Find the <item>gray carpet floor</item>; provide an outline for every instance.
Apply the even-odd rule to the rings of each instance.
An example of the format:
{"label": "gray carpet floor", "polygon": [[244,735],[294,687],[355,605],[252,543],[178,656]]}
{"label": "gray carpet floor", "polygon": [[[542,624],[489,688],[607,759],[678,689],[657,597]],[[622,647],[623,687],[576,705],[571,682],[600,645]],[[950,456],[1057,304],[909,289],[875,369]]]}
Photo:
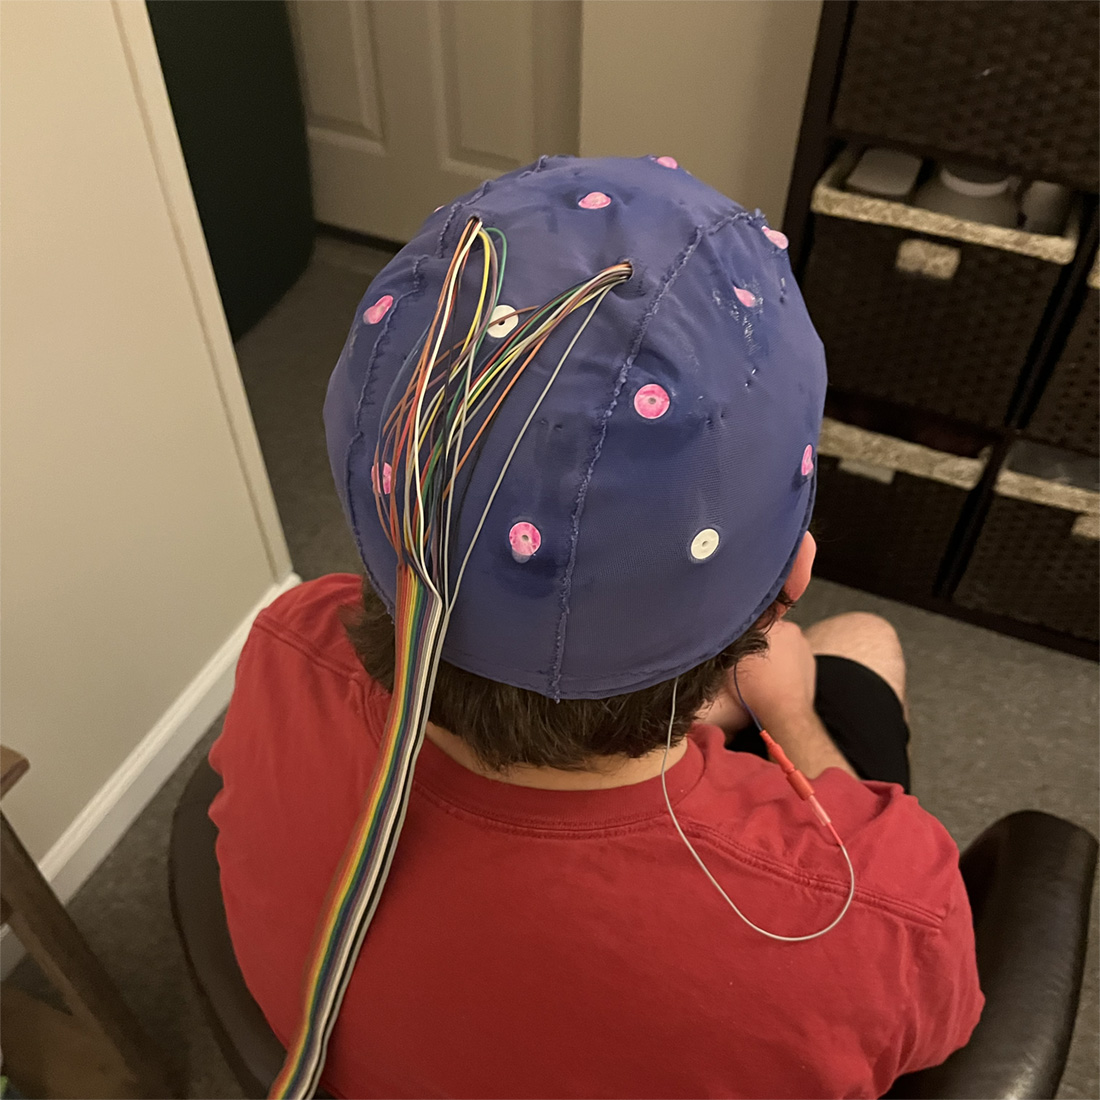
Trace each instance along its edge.
{"label": "gray carpet floor", "polygon": [[[1094,664],[827,582],[816,580],[794,614],[803,624],[847,609],[877,611],[896,625],[909,660],[914,792],[963,847],[998,816],[1026,807],[1049,810],[1098,832],[1097,670]],[[296,570],[307,579],[337,570],[357,571],[358,560],[331,486],[320,413],[327,379],[342,346],[356,306],[369,281],[387,259],[386,253],[322,237],[309,269],[272,312],[237,345],[241,369]],[[202,1019],[171,923],[164,870],[171,811],[189,774],[217,734],[215,725],[72,901],[70,910],[150,1033],[182,1069],[190,1098],[241,1096]],[[1083,993],[1071,1054],[1058,1096],[1086,1100],[1100,1097],[1096,897]],[[42,979],[28,961],[13,976],[20,985],[42,993]]]}

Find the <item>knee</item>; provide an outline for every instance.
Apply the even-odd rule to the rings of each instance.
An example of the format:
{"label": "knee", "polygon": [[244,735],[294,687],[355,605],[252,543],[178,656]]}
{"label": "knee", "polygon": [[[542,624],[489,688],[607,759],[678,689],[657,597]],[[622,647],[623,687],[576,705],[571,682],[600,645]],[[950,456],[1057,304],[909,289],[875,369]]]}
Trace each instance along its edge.
{"label": "knee", "polygon": [[857,611],[842,614],[825,621],[835,623],[838,629],[884,652],[895,652],[900,658],[902,654],[901,642],[894,626],[886,619],[874,613]]}
{"label": "knee", "polygon": [[815,654],[842,656],[866,665],[878,674],[891,686],[901,701],[905,704],[906,670],[903,650],[896,630],[885,618],[868,612],[850,612],[821,621],[808,628],[805,634]]}

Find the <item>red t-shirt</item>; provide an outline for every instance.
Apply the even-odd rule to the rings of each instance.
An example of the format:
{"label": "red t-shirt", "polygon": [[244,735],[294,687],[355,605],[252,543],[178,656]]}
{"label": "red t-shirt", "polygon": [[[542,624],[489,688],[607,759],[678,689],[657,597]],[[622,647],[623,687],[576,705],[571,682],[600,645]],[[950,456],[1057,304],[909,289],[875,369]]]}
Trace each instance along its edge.
{"label": "red t-shirt", "polygon": [[[688,853],[670,821],[658,778],[608,791],[548,791],[509,785],[471,773],[426,741],[396,858],[348,990],[329,1051],[324,1086],[341,1097],[877,1097],[902,1073],[937,1063],[966,1042],[982,1009],[968,900],[958,870],[956,847],[943,827],[895,784],[863,783],[835,768],[815,780],[818,795],[847,845],[858,876],[854,904],[835,930],[806,943],[777,943],[750,929],[732,912]],[[297,1023],[302,973],[319,911],[368,784],[389,697],[361,669],[336,612],[359,597],[359,581],[335,574],[293,589],[259,616],[240,659],[234,698],[210,760],[225,782],[212,807],[229,928],[247,984],[284,1045]],[[683,828],[718,881],[749,918],[777,934],[800,935],[822,927],[840,910],[849,884],[842,855],[771,762],[725,749],[719,729],[697,726],[682,760],[668,770],[669,793]]]}

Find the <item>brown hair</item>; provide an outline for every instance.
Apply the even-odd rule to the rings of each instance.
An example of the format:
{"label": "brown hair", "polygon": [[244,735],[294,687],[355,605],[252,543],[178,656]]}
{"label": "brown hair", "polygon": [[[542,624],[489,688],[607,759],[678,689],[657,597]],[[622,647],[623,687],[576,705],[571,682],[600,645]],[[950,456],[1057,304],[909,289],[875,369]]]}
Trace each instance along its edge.
{"label": "brown hair", "polygon": [[[430,720],[464,740],[484,767],[499,771],[518,764],[581,771],[597,757],[640,757],[666,744],[674,679],[644,689],[600,700],[568,699],[556,702],[535,692],[492,681],[441,661],[430,706]],[[690,728],[695,714],[718,694],[730,669],[742,658],[767,650],[766,632],[791,601],[783,592],[751,628],[714,657],[679,676],[676,691],[676,713],[673,726],[673,744],[677,744]],[[388,690],[392,690],[395,658],[394,627],[385,605],[364,577],[361,608],[349,609],[343,622],[358,657],[369,675]]]}

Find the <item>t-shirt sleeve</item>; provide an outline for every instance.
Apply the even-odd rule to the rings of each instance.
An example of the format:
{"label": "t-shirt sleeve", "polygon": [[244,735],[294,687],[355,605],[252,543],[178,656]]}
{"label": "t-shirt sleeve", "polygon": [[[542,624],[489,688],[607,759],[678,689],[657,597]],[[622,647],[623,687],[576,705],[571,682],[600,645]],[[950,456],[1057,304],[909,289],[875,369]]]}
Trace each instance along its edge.
{"label": "t-shirt sleeve", "polygon": [[915,936],[913,947],[913,964],[908,973],[907,1011],[903,1013],[897,1050],[899,1058],[895,1076],[941,1064],[948,1056],[968,1042],[984,1006],[977,968],[972,914],[963,879],[956,869],[947,890],[946,909],[938,928],[923,930]]}
{"label": "t-shirt sleeve", "polygon": [[912,914],[896,924],[895,970],[888,978],[890,1023],[884,1028],[875,1077],[886,1090],[896,1077],[938,1064],[967,1043],[985,1005],[978,976],[972,913],[959,865],[959,849],[943,824],[894,784],[858,781],[838,769],[828,769],[815,782],[818,793],[848,845],[857,869],[857,888],[887,896]]}

